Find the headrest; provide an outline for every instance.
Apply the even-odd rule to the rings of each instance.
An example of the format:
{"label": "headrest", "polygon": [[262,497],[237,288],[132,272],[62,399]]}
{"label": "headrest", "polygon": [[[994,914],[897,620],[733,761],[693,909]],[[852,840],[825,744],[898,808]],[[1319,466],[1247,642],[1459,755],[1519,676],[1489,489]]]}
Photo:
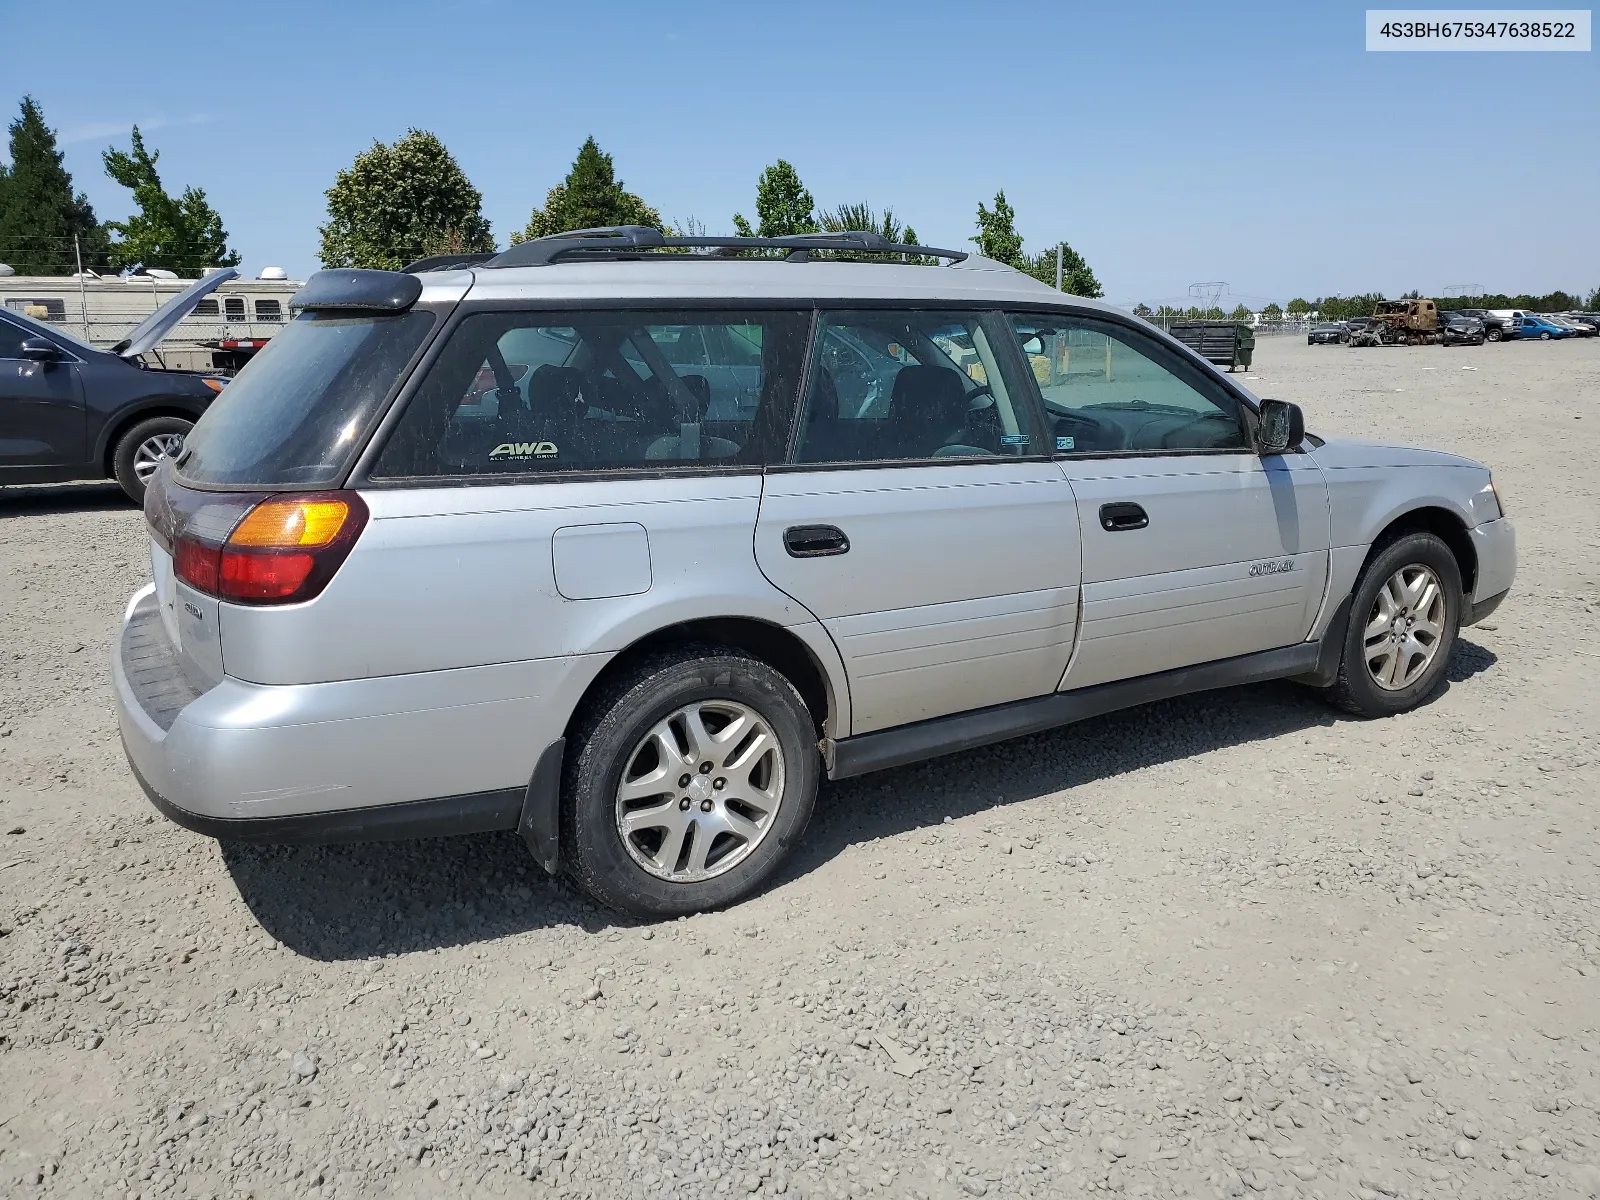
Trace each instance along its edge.
{"label": "headrest", "polygon": [[962,418],[966,411],[965,389],[962,376],[954,370],[932,366],[911,365],[902,367],[895,377],[891,395],[891,415],[902,420],[933,421]]}

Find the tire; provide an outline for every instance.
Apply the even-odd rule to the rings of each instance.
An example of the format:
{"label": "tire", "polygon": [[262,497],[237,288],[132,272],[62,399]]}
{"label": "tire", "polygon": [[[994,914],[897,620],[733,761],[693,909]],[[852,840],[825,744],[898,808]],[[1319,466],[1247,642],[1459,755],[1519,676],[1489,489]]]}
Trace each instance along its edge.
{"label": "tire", "polygon": [[1491,329],[1484,334],[1487,340],[1493,342],[1498,342],[1502,340],[1502,331],[1498,329]]}
{"label": "tire", "polygon": [[1547,341],[1551,340],[1552,336],[1547,330],[1539,334],[1540,340]]}
{"label": "tire", "polygon": [[[561,835],[566,870],[580,889],[605,906],[636,917],[668,918],[721,907],[747,897],[771,876],[803,834],[812,813],[822,771],[816,729],[806,705],[789,679],[766,663],[730,648],[695,644],[645,658],[594,697],[577,720],[563,777]],[[685,713],[696,713],[705,740],[699,762],[675,762],[661,779],[666,790],[648,791],[668,764],[657,730],[672,738],[671,751],[686,757],[700,739],[685,724]],[[725,746],[715,741],[733,726],[733,718],[750,719],[749,731]],[[752,735],[767,734],[771,747],[749,760]],[[633,773],[643,786],[631,800],[620,795],[625,780]],[[646,820],[625,837],[621,820],[628,811]],[[660,826],[645,824],[654,813],[662,816]]]}
{"label": "tire", "polygon": [[[1330,702],[1351,713],[1370,718],[1390,716],[1413,709],[1429,697],[1442,681],[1459,629],[1464,604],[1459,566],[1448,546],[1433,533],[1415,532],[1400,536],[1376,553],[1360,576],[1351,604],[1349,623],[1337,678],[1324,694]],[[1386,636],[1402,638],[1391,655],[1382,658],[1368,652],[1386,648]],[[1436,630],[1430,644],[1424,631],[1431,626]],[[1396,622],[1410,616],[1411,622],[1396,629]],[[1406,673],[1390,669],[1398,659]],[[1405,584],[1417,589],[1406,597]],[[1387,615],[1388,625],[1378,627]],[[1403,597],[1397,608],[1395,596]]]}
{"label": "tire", "polygon": [[113,476],[133,503],[143,506],[146,481],[158,463],[157,449],[164,448],[169,457],[174,449],[181,450],[183,440],[194,425],[192,421],[174,416],[158,416],[137,423],[125,432],[117,443],[112,456]]}

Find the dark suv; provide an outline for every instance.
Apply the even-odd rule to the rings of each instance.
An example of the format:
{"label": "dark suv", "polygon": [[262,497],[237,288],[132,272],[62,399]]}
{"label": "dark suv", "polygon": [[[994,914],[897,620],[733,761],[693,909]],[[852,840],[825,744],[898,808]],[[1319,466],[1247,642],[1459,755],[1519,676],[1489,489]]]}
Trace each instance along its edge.
{"label": "dark suv", "polygon": [[1475,318],[1482,323],[1486,341],[1495,342],[1511,339],[1514,335],[1509,319],[1479,308],[1453,309],[1454,314]]}
{"label": "dark suv", "polygon": [[97,349],[59,328],[11,310],[0,310],[0,485],[114,477],[131,499],[142,504],[146,483],[162,459],[180,453],[186,434],[225,384],[224,379],[148,366],[143,359],[204,295],[238,274],[231,268],[205,277],[161,307],[109,351]]}

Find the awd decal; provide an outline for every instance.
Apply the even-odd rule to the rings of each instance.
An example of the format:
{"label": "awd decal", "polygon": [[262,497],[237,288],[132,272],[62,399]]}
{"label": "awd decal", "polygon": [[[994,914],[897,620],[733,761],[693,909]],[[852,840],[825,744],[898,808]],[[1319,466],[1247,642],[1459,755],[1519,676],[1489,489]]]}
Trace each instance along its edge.
{"label": "awd decal", "polygon": [[1251,564],[1248,573],[1249,577],[1256,577],[1289,572],[1293,570],[1295,565],[1292,557],[1279,560],[1272,560]]}
{"label": "awd decal", "polygon": [[550,458],[557,457],[559,452],[555,444],[547,441],[533,442],[501,443],[489,452],[489,459],[525,460],[535,458]]}

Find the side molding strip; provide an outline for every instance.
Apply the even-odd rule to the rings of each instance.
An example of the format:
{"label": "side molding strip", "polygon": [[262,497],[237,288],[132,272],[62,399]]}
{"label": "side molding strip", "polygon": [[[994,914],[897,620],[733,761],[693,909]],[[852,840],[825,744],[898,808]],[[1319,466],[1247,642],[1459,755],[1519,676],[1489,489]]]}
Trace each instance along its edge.
{"label": "side molding strip", "polygon": [[839,740],[834,744],[829,778],[840,779],[907,764],[1061,726],[1117,710],[1200,691],[1290,677],[1315,678],[1331,642],[1335,670],[1346,623],[1336,617],[1323,639],[1281,648],[971,711]]}

